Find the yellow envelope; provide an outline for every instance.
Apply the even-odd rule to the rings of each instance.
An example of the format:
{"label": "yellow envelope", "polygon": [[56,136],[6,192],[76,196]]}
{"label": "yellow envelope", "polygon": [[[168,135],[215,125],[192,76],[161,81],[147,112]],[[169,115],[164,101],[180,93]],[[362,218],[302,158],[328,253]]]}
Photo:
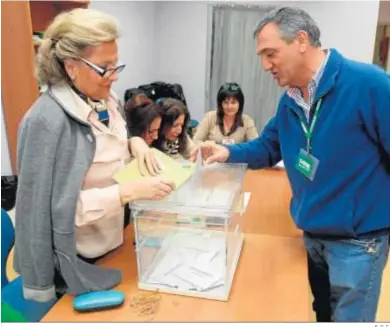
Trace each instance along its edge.
{"label": "yellow envelope", "polygon": [[[178,162],[171,158],[169,156],[158,150],[153,148],[152,151],[158,159],[162,165],[163,169],[162,171],[158,176],[164,179],[174,182],[177,189],[192,176],[194,172],[195,164],[185,165],[182,163]],[[144,176],[140,173],[137,160],[133,160],[127,165],[119,172],[113,178],[120,184],[127,182],[138,180],[144,177],[150,176],[145,167],[144,171],[146,172]]]}

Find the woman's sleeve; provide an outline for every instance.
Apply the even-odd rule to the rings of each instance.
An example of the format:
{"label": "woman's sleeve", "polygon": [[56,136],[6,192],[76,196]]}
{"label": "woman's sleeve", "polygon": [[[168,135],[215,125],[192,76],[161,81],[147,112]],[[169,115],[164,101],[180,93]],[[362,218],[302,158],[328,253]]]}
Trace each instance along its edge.
{"label": "woman's sleeve", "polygon": [[194,134],[193,141],[197,144],[206,141],[212,127],[211,123],[210,114],[211,113],[207,113],[203,120],[202,120],[198,126],[197,125],[195,136]]}
{"label": "woman's sleeve", "polygon": [[25,298],[43,302],[49,301],[56,296],[54,278],[55,268],[53,256],[52,223],[51,210],[52,188],[57,145],[59,141],[60,132],[51,130],[49,124],[44,118],[37,115],[32,115],[23,120],[20,125],[18,135],[17,157],[18,169],[18,186],[15,211],[15,251],[14,266],[16,271],[21,275],[23,283],[23,294]]}
{"label": "woman's sleeve", "polygon": [[76,217],[75,222],[76,226],[83,226],[91,224],[100,219],[106,219],[117,215],[123,208],[120,200],[119,185],[115,184],[105,188],[94,188],[81,191],[79,195],[76,211]]}

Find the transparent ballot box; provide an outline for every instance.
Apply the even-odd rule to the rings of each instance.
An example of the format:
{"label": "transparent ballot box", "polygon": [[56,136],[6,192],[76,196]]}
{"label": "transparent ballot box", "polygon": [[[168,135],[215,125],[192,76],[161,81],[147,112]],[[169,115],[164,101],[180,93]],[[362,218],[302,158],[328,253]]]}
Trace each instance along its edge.
{"label": "transparent ballot box", "polygon": [[246,168],[246,164],[214,164],[201,167],[190,179],[163,201],[137,201],[131,204],[131,210],[134,223],[136,239],[136,249],[138,272],[138,287],[143,290],[159,291],[169,293],[213,299],[227,301],[235,273],[238,264],[243,242],[242,222],[244,203],[244,194],[242,190],[242,185]]}

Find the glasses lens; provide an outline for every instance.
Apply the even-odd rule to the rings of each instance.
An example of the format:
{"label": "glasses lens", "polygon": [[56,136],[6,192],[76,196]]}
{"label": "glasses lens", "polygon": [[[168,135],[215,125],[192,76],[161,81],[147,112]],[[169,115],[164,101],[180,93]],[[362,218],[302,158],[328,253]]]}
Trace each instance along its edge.
{"label": "glasses lens", "polygon": [[104,74],[103,76],[104,78],[108,78],[112,76],[115,72],[116,73],[118,74],[122,72],[125,67],[124,63],[123,65],[121,65],[115,68],[107,69]]}
{"label": "glasses lens", "polygon": [[116,73],[118,73],[118,74],[122,72],[124,70],[125,66],[124,64],[120,65],[119,66],[115,68]]}

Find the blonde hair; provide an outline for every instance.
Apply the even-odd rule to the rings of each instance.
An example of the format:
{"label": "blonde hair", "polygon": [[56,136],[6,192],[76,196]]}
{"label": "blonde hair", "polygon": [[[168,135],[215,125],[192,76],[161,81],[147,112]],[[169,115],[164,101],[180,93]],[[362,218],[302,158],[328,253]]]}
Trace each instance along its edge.
{"label": "blonde hair", "polygon": [[64,59],[77,59],[81,57],[85,49],[91,46],[96,46],[102,43],[116,40],[119,36],[118,25],[117,20],[113,17],[97,10],[77,8],[68,12],[62,13],[57,16],[45,31],[43,39],[38,51],[37,60],[37,75],[38,79],[41,84],[51,85],[59,83],[63,81],[69,81],[69,78],[64,68]]}

